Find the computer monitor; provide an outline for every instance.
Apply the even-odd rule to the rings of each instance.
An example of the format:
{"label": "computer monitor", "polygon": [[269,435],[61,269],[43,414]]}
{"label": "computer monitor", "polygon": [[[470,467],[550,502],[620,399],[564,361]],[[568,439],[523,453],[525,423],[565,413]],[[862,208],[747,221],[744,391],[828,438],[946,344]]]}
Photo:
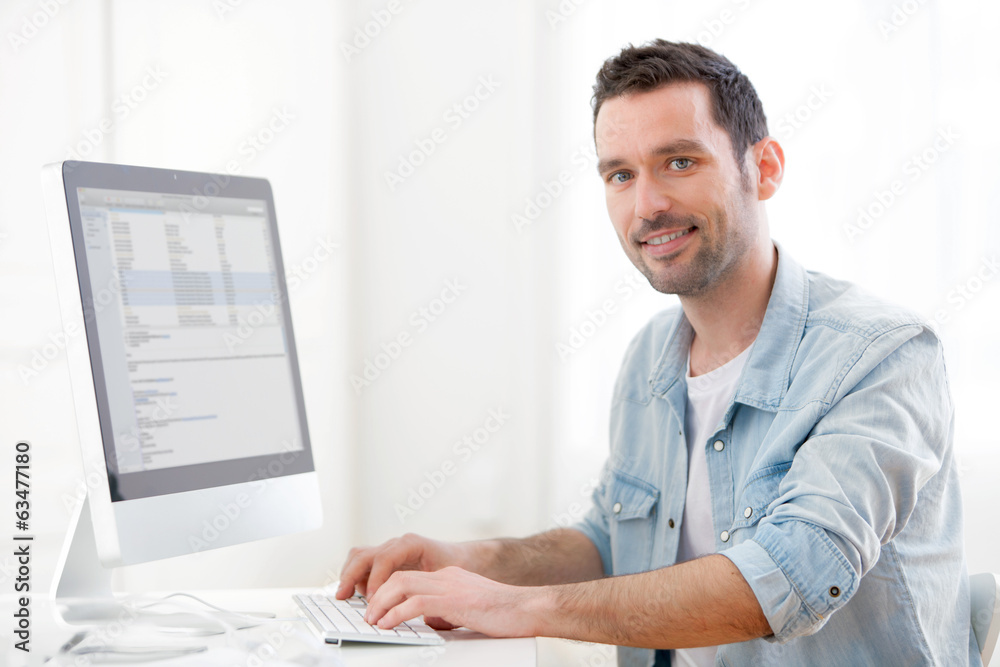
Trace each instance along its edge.
{"label": "computer monitor", "polygon": [[67,352],[87,493],[70,527],[53,590],[57,598],[110,597],[110,568],[319,528],[322,521],[318,482],[314,469],[271,187],[265,179],[118,165],[69,161],[43,167],[43,181],[60,311],[67,336]]}

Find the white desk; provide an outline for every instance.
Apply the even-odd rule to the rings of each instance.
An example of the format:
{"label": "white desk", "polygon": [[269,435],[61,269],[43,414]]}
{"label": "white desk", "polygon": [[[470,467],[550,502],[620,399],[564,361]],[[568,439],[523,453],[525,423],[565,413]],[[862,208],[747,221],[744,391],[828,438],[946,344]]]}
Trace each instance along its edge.
{"label": "white desk", "polygon": [[[417,647],[368,644],[348,644],[340,647],[323,643],[304,621],[270,621],[257,627],[238,631],[238,636],[246,639],[247,645],[228,648],[225,636],[197,637],[157,633],[150,641],[160,646],[204,645],[209,651],[185,657],[151,662],[113,662],[117,665],[130,664],[160,667],[267,664],[267,660],[289,660],[306,652],[321,651],[323,656],[336,656],[345,667],[443,667],[477,665],[490,666],[534,666],[536,662],[535,639],[494,639],[466,630],[443,632],[447,644],[437,647]],[[0,664],[16,667],[41,665],[45,659],[57,654],[60,646],[85,626],[67,625],[57,613],[53,603],[41,596],[32,596],[30,605],[31,619],[31,652],[27,654],[14,648],[17,638],[13,636],[10,622],[0,624]],[[201,598],[230,610],[271,612],[282,618],[302,616],[291,598],[293,593],[312,592],[304,589],[258,589],[238,591],[210,591],[192,592]],[[126,617],[123,623],[112,622],[95,630],[109,641],[121,643],[136,637],[140,629]],[[0,596],[0,616],[11,620],[16,599],[9,593]],[[200,607],[193,601],[181,601],[184,606],[193,609]],[[167,611],[179,611],[179,607],[159,607]],[[327,664],[337,666],[338,660],[330,660]],[[139,638],[149,638],[147,630]],[[142,596],[151,600],[161,596]]]}
{"label": "white desk", "polygon": [[[215,665],[251,667],[268,664],[267,660],[292,660],[306,651],[321,651],[324,656],[336,656],[327,664],[351,667],[499,667],[576,665],[594,667],[615,665],[614,647],[555,639],[492,639],[474,632],[459,630],[441,633],[446,639],[445,646],[390,646],[375,644],[349,644],[339,647],[324,643],[314,635],[305,622],[273,621],[256,628],[241,629],[238,634],[249,642],[260,642],[250,654],[226,647],[225,637],[184,637],[164,636],[155,640],[157,645],[206,645],[209,651],[184,658],[130,663],[118,661],[116,665],[134,664],[149,667],[208,667]],[[19,667],[40,665],[84,626],[67,625],[58,615],[52,603],[43,596],[31,596],[31,652],[27,654],[14,648],[11,623],[0,624],[0,665]],[[228,609],[244,611],[269,611],[281,618],[297,617],[301,615],[292,599],[292,593],[312,592],[305,589],[267,589],[228,591],[191,591],[201,598]],[[0,596],[0,617],[11,619],[16,606],[15,599],[10,593]],[[111,624],[104,628],[105,636],[113,634],[116,628]],[[150,601],[160,596],[148,595]],[[199,606],[192,601],[192,609]]]}
{"label": "white desk", "polygon": [[[209,647],[208,651],[185,657],[151,662],[113,662],[117,665],[128,664],[161,667],[185,667],[219,665],[267,665],[269,660],[292,660],[306,652],[321,651],[331,667],[341,664],[347,667],[493,667],[578,664],[614,665],[613,649],[609,647],[544,639],[494,639],[466,630],[442,632],[447,644],[437,647],[416,647],[370,644],[324,645],[304,621],[271,621],[260,626],[237,631],[238,636],[247,640],[243,647],[228,647],[224,636],[198,637],[158,634],[150,640],[161,646],[197,645]],[[56,655],[60,646],[85,626],[67,625],[58,615],[51,602],[42,596],[31,596],[31,652],[27,654],[14,648],[15,641],[10,622],[0,624],[0,664],[15,667],[42,665],[46,658]],[[291,598],[293,593],[312,592],[304,589],[257,589],[237,591],[210,591],[192,592],[203,599],[231,610],[273,612],[280,618],[299,617],[300,613]],[[136,630],[126,623],[111,623],[97,630],[110,642],[124,642]],[[9,593],[0,596],[0,617],[11,619],[16,599]],[[152,594],[142,597],[152,600],[161,596]],[[190,608],[199,608],[192,600]]]}

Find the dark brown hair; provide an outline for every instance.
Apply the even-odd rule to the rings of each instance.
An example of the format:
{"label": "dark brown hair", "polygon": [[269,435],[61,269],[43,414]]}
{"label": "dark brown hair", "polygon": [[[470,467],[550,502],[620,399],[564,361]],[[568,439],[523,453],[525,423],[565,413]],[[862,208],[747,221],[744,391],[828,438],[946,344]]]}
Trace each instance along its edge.
{"label": "dark brown hair", "polygon": [[729,136],[737,163],[742,175],[746,176],[744,160],[746,149],[769,134],[763,107],[751,82],[729,59],[707,48],[696,44],[668,42],[659,38],[639,47],[628,45],[617,55],[606,60],[597,75],[592,102],[595,126],[599,110],[604,101],[614,97],[655,90],[672,83],[685,82],[698,82],[707,85],[712,99],[714,120]]}

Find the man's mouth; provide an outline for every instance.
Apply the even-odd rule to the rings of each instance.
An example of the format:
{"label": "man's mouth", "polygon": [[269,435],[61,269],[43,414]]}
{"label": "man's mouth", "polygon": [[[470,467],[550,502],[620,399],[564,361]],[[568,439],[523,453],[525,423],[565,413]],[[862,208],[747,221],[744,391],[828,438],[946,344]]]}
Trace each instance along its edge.
{"label": "man's mouth", "polygon": [[691,227],[686,229],[655,237],[643,242],[649,245],[656,246],[664,244],[688,234],[695,228]]}

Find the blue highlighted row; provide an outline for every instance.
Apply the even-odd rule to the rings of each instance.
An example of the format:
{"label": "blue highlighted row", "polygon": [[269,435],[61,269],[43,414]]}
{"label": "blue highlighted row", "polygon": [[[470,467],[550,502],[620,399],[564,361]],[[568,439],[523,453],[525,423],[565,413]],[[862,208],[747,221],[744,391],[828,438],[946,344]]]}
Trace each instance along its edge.
{"label": "blue highlighted row", "polygon": [[249,306],[274,304],[276,300],[276,287],[272,274],[259,272],[184,271],[178,272],[163,270],[126,270],[120,272],[123,301],[132,306],[223,305],[234,305]]}

